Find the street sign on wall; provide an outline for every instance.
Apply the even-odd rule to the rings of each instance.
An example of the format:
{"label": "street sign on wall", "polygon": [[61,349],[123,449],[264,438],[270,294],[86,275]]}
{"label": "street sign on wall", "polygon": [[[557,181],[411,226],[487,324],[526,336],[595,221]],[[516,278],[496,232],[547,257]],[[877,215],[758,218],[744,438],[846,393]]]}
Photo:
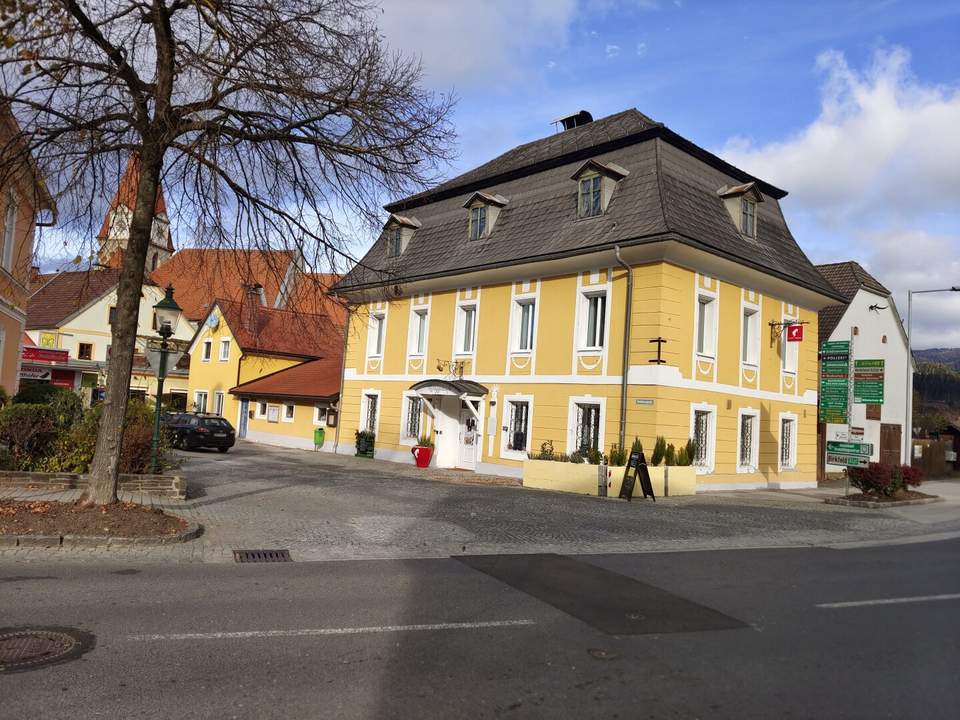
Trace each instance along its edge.
{"label": "street sign on wall", "polygon": [[878,405],[883,404],[884,392],[884,368],[885,362],[882,358],[873,360],[856,360],[854,364],[854,403],[860,403]]}
{"label": "street sign on wall", "polygon": [[822,342],[821,349],[819,414],[821,423],[848,424],[849,368],[849,342],[845,341]]}
{"label": "street sign on wall", "polygon": [[872,443],[847,442],[827,441],[827,452],[843,454],[872,456],[874,448]]}

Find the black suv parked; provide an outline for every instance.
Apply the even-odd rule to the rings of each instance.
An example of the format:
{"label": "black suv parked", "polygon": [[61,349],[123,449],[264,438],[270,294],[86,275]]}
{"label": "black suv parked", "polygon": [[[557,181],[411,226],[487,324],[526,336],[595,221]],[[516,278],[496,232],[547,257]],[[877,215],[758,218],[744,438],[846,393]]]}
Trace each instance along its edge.
{"label": "black suv parked", "polygon": [[174,413],[166,416],[164,420],[164,425],[171,443],[174,447],[191,450],[203,447],[212,447],[223,453],[227,452],[235,443],[235,431],[231,424],[220,416],[197,413]]}

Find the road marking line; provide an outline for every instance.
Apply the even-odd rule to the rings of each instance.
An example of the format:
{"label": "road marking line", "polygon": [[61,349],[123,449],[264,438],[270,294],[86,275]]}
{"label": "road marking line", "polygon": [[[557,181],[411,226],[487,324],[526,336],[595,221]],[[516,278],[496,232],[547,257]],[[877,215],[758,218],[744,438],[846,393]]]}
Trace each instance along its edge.
{"label": "road marking line", "polygon": [[894,598],[868,600],[817,604],[816,607],[823,608],[840,608],[881,605],[909,603],[960,599],[960,593]]}
{"label": "road marking line", "polygon": [[505,627],[528,626],[536,624],[534,620],[526,619],[512,620],[484,621],[476,622],[397,625],[361,627],[247,631],[132,635],[128,636],[126,640],[137,641],[185,640],[230,639],[339,635],[350,635],[418,631],[462,630]]}

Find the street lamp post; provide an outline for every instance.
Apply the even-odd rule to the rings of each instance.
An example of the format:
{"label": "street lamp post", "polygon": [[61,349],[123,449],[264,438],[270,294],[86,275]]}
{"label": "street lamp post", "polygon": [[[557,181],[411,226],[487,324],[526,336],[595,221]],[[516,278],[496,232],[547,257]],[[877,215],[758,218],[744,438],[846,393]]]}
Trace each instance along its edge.
{"label": "street lamp post", "polygon": [[173,298],[174,291],[172,286],[168,284],[164,297],[154,306],[155,318],[155,324],[161,339],[159,351],[160,355],[157,377],[157,385],[155,415],[155,423],[152,441],[152,465],[154,472],[159,472],[159,446],[163,387],[167,372],[167,361],[169,352],[168,339],[174,334],[182,311]]}
{"label": "street lamp post", "polygon": [[948,288],[917,290],[908,290],[908,298],[906,332],[908,355],[906,367],[906,404],[905,435],[903,444],[905,463],[912,465],[913,397],[913,363],[911,330],[913,294],[923,294],[949,292],[960,292],[960,286],[952,286]]}

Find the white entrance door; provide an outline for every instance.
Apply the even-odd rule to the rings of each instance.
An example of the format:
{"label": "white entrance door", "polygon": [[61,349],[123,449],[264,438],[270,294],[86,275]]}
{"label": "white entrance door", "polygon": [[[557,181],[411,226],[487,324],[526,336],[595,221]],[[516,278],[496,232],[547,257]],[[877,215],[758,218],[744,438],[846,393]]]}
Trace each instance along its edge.
{"label": "white entrance door", "polygon": [[477,444],[479,440],[477,419],[473,412],[467,407],[462,407],[460,413],[460,450],[458,466],[465,469],[474,470],[476,463],[476,456]]}

